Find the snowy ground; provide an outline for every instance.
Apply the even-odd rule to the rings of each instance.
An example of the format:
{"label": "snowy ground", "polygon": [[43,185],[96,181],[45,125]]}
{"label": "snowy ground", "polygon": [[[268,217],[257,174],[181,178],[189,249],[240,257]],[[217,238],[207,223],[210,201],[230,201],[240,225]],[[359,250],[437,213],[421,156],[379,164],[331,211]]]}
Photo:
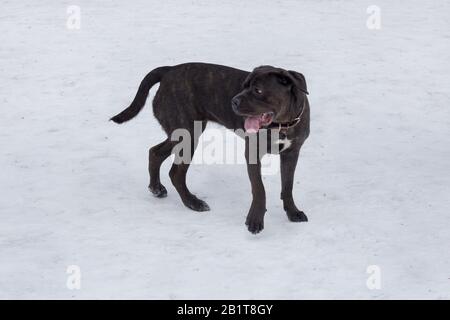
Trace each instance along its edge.
{"label": "snowy ground", "polygon": [[[2,0],[0,16],[0,150],[0,298],[277,298],[290,299],[315,298],[450,298],[450,85],[450,29],[448,1],[225,1],[22,1]],[[185,209],[167,177],[169,162],[162,167],[162,178],[170,195],[164,200],[155,199],[147,192],[147,149],[165,138],[149,107],[130,123],[119,127],[106,120],[129,104],[143,75],[156,66],[201,61],[224,64],[248,70],[265,63],[304,72],[309,85],[312,119],[312,132],[303,149],[296,176],[295,197],[311,221],[305,224],[288,223],[279,199],[279,175],[265,176],[268,207],[263,234],[252,236],[243,225],[250,202],[250,187],[244,165],[193,165],[187,179],[192,191],[207,201],[213,210],[203,215]],[[78,5],[81,9],[81,30],[66,29],[67,6]],[[374,4],[381,8],[381,30],[368,30],[366,8]],[[71,264],[81,268],[81,290],[68,290],[66,269]],[[366,284],[368,265],[380,266],[381,289],[369,290]]]}

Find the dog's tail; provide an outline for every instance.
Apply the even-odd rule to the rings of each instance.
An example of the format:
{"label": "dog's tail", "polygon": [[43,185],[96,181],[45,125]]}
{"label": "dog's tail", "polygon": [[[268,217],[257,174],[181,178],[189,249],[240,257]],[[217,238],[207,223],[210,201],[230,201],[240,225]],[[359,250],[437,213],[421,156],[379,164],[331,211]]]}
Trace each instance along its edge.
{"label": "dog's tail", "polygon": [[144,106],[150,90],[152,86],[161,81],[164,74],[172,68],[166,66],[164,67],[160,67],[153,70],[145,76],[140,85],[136,95],[130,106],[121,112],[110,119],[116,123],[120,124],[129,120],[133,118],[141,111]]}

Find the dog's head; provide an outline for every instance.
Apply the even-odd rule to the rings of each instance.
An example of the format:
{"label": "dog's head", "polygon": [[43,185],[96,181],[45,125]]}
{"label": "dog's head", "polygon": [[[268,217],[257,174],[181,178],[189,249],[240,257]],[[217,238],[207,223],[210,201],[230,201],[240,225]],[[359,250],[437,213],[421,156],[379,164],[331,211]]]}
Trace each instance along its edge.
{"label": "dog's head", "polygon": [[245,117],[245,128],[246,132],[256,132],[262,127],[270,125],[271,122],[285,123],[291,121],[301,113],[306,98],[307,90],[305,77],[300,73],[270,66],[261,66],[253,70],[244,81],[242,85],[242,91],[233,98],[231,102],[234,112],[239,115]]}

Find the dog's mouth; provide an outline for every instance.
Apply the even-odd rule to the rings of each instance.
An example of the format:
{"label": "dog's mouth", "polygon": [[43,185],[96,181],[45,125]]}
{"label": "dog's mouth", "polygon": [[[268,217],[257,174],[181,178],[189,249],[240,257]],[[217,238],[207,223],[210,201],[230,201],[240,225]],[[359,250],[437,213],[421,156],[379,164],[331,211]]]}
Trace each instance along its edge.
{"label": "dog's mouth", "polygon": [[254,133],[258,132],[260,128],[268,125],[273,121],[274,113],[272,112],[266,112],[268,113],[263,113],[259,115],[253,116],[246,116],[245,118],[244,127],[246,132],[249,133]]}

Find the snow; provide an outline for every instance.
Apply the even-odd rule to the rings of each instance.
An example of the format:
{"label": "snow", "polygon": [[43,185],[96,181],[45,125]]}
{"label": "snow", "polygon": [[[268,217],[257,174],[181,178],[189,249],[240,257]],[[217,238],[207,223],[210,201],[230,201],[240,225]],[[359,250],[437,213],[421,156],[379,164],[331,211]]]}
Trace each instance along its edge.
{"label": "snow", "polygon": [[[194,299],[198,298],[281,299],[342,298],[371,299],[418,298],[435,299],[450,298],[450,116],[449,99],[450,3],[446,1],[315,1],[144,1],[2,1],[0,16],[0,102],[2,106],[0,121],[1,172],[0,195],[0,298],[115,299]],[[130,103],[144,74],[156,67],[192,61],[218,63],[248,70],[265,63],[302,72],[307,78],[312,113],[311,134],[301,152],[294,190],[296,201],[309,217],[309,222],[298,224],[288,222],[279,199],[280,175],[266,175],[267,209],[264,232],[254,237],[243,225],[252,198],[245,165],[192,165],[187,178],[191,190],[210,204],[212,211],[198,214],[184,207],[168,178],[169,161],[162,166],[162,180],[169,193],[166,199],[156,199],[147,192],[147,149],[165,139],[148,105],[137,118],[122,126],[106,121]],[[73,30],[66,28],[67,6],[75,4],[81,8],[81,29]],[[381,30],[367,29],[367,7],[375,4],[381,8]],[[77,265],[81,271],[81,290],[69,290],[66,284],[68,266]],[[369,289],[367,267],[380,266],[381,289]]]}

